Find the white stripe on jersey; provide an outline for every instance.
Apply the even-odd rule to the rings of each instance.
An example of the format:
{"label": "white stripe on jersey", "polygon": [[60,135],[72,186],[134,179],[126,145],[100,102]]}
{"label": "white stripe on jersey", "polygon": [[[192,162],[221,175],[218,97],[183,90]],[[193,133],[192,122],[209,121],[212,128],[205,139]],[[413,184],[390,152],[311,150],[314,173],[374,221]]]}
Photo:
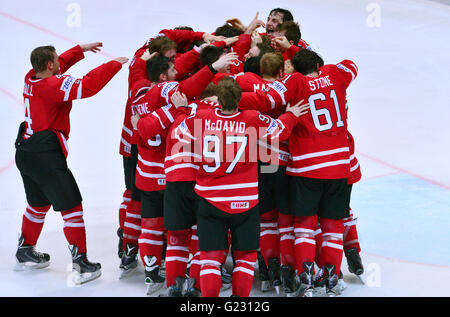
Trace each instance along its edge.
{"label": "white stripe on jersey", "polygon": [[350,168],[350,172],[352,172],[356,170],[357,168],[358,170],[359,165],[360,167],[359,163],[358,161],[358,163]]}
{"label": "white stripe on jersey", "polygon": [[128,134],[131,136],[133,135],[133,132],[128,128],[124,125],[123,126],[123,130]]}
{"label": "white stripe on jersey", "polygon": [[175,158],[181,157],[185,156],[192,157],[196,158],[200,160],[202,159],[202,157],[201,155],[190,152],[182,152],[175,154],[171,156],[166,156],[165,161],[173,160]]}
{"label": "white stripe on jersey", "polygon": [[343,159],[345,160],[340,160],[327,162],[309,166],[301,168],[297,168],[287,167],[287,171],[295,173],[300,173],[318,169],[332,166],[349,164],[351,160],[347,159]]}
{"label": "white stripe on jersey", "polygon": [[213,190],[221,190],[232,189],[247,188],[258,187],[258,182],[255,182],[251,183],[243,183],[227,185],[206,186],[203,186],[196,184],[195,188],[202,191]]}
{"label": "white stripe on jersey", "polygon": [[152,115],[156,117],[159,121],[160,124],[163,129],[165,129],[165,128],[164,124],[163,124],[161,119],[157,113],[155,112],[153,112]]}
{"label": "white stripe on jersey", "polygon": [[165,172],[166,174],[176,169],[185,168],[192,168],[198,170],[200,166],[193,164],[189,163],[186,163],[182,164],[178,164],[165,169]]}
{"label": "white stripe on jersey", "polygon": [[148,178],[164,178],[165,180],[165,174],[154,174],[143,172],[137,165],[136,169],[141,176]]}
{"label": "white stripe on jersey", "polygon": [[154,167],[160,167],[164,168],[164,164],[156,162],[152,162],[145,160],[138,154],[138,160],[143,164],[147,166]]}
{"label": "white stripe on jersey", "polygon": [[126,139],[121,138],[121,141],[125,146],[130,147],[131,147],[131,144],[125,140]]}
{"label": "white stripe on jersey", "polygon": [[331,150],[316,152],[306,154],[298,156],[294,156],[291,158],[293,161],[297,161],[311,158],[316,157],[334,154],[342,152],[347,152],[349,151],[349,147],[341,147],[343,148],[338,148]]}
{"label": "white stripe on jersey", "polygon": [[224,197],[202,197],[208,200],[217,202],[232,201],[245,201],[254,200],[258,199],[258,195],[252,195],[248,196],[242,196]]}

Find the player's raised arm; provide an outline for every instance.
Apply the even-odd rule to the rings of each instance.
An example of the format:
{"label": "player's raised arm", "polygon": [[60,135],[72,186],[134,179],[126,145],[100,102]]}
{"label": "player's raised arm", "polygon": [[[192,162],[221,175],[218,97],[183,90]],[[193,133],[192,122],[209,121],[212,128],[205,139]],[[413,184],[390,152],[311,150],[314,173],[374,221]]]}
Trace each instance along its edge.
{"label": "player's raised arm", "polygon": [[92,70],[80,79],[77,79],[71,76],[57,76],[53,77],[52,84],[60,87],[53,96],[53,99],[57,101],[68,101],[90,97],[98,93],[117,73],[122,67],[122,65],[128,62],[128,58],[124,57],[119,57]]}

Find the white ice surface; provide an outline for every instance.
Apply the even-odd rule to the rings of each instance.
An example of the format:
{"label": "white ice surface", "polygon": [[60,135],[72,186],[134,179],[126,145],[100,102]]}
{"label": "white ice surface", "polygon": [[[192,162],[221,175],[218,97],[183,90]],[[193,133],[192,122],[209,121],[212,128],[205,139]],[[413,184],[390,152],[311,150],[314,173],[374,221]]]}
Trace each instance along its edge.
{"label": "white ice surface", "polygon": [[[118,281],[119,261],[116,255],[118,211],[124,189],[122,159],[118,152],[127,87],[127,72],[124,68],[99,94],[89,99],[75,102],[71,115],[70,153],[68,163],[76,178],[82,193],[90,260],[102,262],[103,277],[80,287],[71,287],[68,283],[70,256],[62,230],[62,219],[57,213],[49,212],[37,249],[51,254],[51,266],[39,272],[13,272],[15,250],[26,200],[19,172],[14,164],[14,142],[19,124],[23,119],[21,100],[24,76],[30,67],[29,54],[34,47],[52,43],[60,53],[78,43],[103,41],[103,54],[86,53],[87,57],[68,72],[74,76],[80,76],[114,56],[131,57],[136,48],[161,29],[187,24],[197,30],[212,32],[228,18],[239,17],[245,22],[250,21],[257,10],[264,21],[272,7],[289,8],[301,26],[303,38],[331,64],[346,58],[354,60],[359,67],[359,75],[349,90],[350,129],[356,141],[357,155],[362,166],[363,180],[354,186],[352,206],[359,216],[358,228],[368,284],[364,286],[348,273],[344,261],[343,270],[348,287],[343,296],[450,296],[446,282],[450,281],[450,220],[450,169],[448,163],[450,140],[447,130],[450,116],[448,75],[450,62],[448,35],[450,30],[450,7],[445,4],[422,0],[360,1],[349,0],[257,1],[77,1],[81,9],[81,27],[69,27],[67,23],[69,1],[0,1],[0,36],[2,43],[0,54],[0,105],[3,114],[0,118],[0,211],[2,226],[0,233],[0,296],[145,296],[142,265],[130,279]],[[379,4],[381,26],[369,28],[367,21],[371,13],[367,9],[369,4]],[[262,295],[256,279],[252,296],[275,296],[274,292]],[[221,296],[230,296],[229,290]]]}

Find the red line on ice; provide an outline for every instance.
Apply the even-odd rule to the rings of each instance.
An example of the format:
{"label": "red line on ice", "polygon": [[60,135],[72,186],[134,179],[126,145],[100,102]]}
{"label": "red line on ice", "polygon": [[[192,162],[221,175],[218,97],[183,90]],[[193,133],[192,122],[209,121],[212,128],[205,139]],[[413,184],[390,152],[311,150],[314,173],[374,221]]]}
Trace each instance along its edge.
{"label": "red line on ice", "polygon": [[357,156],[359,155],[365,157],[382,165],[384,165],[391,168],[396,170],[402,173],[408,174],[415,177],[425,181],[449,190],[450,190],[450,186],[446,184],[441,183],[432,179],[422,176],[408,170],[399,167],[392,164],[379,159],[366,154],[364,154],[359,152],[358,151]]}

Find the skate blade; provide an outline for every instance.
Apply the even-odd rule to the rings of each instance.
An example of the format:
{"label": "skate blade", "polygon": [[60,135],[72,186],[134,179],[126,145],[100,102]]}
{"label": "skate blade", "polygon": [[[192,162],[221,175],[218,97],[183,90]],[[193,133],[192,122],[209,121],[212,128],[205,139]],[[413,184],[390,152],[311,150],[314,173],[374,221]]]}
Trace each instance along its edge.
{"label": "skate blade", "polygon": [[101,272],[100,270],[93,272],[79,273],[78,271],[74,270],[73,273],[73,278],[72,280],[75,285],[81,285],[98,278],[101,276]]}
{"label": "skate blade", "polygon": [[119,276],[119,280],[129,277],[132,273],[133,272],[135,271],[136,267],[127,269],[121,268],[121,271]]}
{"label": "skate blade", "polygon": [[261,281],[261,291],[263,292],[267,292],[273,290],[273,289],[269,281]]}
{"label": "skate blade", "polygon": [[275,290],[278,296],[279,294],[280,296],[281,287],[279,286],[274,286]]}
{"label": "skate blade", "polygon": [[314,297],[314,293],[313,289],[312,289],[305,291],[305,293],[300,297]]}
{"label": "skate blade", "polygon": [[347,283],[346,283],[341,279],[339,279],[338,284],[338,288],[340,295],[347,287]]}
{"label": "skate blade", "polygon": [[21,271],[29,271],[41,269],[48,267],[50,264],[50,262],[34,263],[36,262],[25,262],[21,263],[17,262],[14,268],[14,271],[20,272]]}
{"label": "skate blade", "polygon": [[360,275],[355,275],[358,279],[363,285],[366,285],[366,279],[364,275],[362,274]]}
{"label": "skate blade", "polygon": [[147,284],[147,289],[146,294],[149,295],[150,295],[161,289],[164,285],[165,283],[163,282],[161,283],[153,283]]}

